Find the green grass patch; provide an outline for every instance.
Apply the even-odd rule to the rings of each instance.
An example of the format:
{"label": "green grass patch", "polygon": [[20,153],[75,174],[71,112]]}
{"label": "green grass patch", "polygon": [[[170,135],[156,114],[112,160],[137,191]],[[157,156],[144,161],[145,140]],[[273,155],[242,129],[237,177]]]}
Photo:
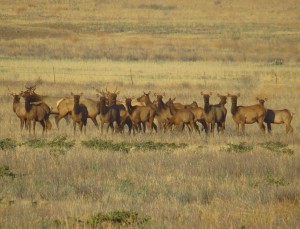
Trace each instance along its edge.
{"label": "green grass patch", "polygon": [[294,151],[288,148],[288,145],[280,142],[276,142],[268,141],[270,142],[260,143],[259,145],[264,148],[270,150],[270,151],[280,153],[287,154],[291,155],[294,154]]}
{"label": "green grass patch", "polygon": [[227,152],[234,153],[245,153],[250,151],[253,150],[253,146],[249,145],[244,142],[242,142],[238,144],[227,144],[227,148],[223,149]]}
{"label": "green grass patch", "polygon": [[264,180],[269,184],[273,184],[277,186],[284,186],[289,184],[284,177],[275,177],[271,174],[268,174],[265,178]]}
{"label": "green grass patch", "polygon": [[85,147],[101,150],[108,150],[119,151],[127,153],[131,150],[137,150],[135,149],[142,150],[165,150],[181,148],[184,148],[188,145],[184,143],[179,144],[171,143],[163,143],[150,141],[144,142],[129,143],[127,142],[119,142],[119,143],[111,141],[107,141],[99,139],[94,139],[86,141],[82,141],[82,145],[87,146]]}
{"label": "green grass patch", "polygon": [[120,211],[115,211],[104,214],[105,213],[99,213],[90,217],[87,221],[86,223],[92,227],[93,228],[101,228],[108,227],[109,223],[112,226],[118,226],[116,227],[123,226],[127,226],[134,227],[141,226],[150,220],[150,217],[145,216],[141,217],[137,212],[131,211],[122,210]]}
{"label": "green grass patch", "polygon": [[32,148],[41,148],[46,147],[57,148],[64,148],[68,149],[73,147],[75,144],[75,140],[68,141],[66,136],[59,136],[57,137],[56,137],[52,140],[48,141],[45,139],[31,139],[26,142],[25,142],[20,145],[26,145]]}
{"label": "green grass patch", "polygon": [[3,150],[15,149],[17,145],[16,146],[16,142],[9,138],[4,138],[6,139],[1,139],[0,142],[0,149]]}

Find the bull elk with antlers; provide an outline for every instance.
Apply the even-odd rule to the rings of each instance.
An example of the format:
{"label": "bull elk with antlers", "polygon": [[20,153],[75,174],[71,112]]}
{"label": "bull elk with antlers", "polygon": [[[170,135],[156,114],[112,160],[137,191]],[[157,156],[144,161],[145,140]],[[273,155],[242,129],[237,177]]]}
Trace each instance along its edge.
{"label": "bull elk with antlers", "polygon": [[116,122],[118,127],[118,131],[121,130],[121,122],[120,111],[118,107],[115,102],[116,101],[112,101],[112,105],[108,106],[106,104],[106,97],[104,96],[100,96],[98,93],[97,96],[100,97],[100,114],[101,129],[101,133],[103,133],[103,127],[106,122],[108,124],[107,131],[108,133],[109,126],[112,130],[112,134],[115,130],[114,126],[114,122]]}
{"label": "bull elk with antlers", "polygon": [[29,135],[31,132],[31,121],[33,121],[33,127],[34,137],[35,135],[35,130],[36,122],[38,122],[42,125],[43,129],[42,135],[43,133],[43,136],[45,131],[49,130],[53,127],[49,119],[50,111],[50,110],[49,106],[45,103],[41,101],[35,101],[35,97],[30,94],[22,92],[21,93],[20,95],[24,98],[25,102],[26,117],[26,121],[29,131]]}
{"label": "bull elk with antlers", "polygon": [[[264,121],[267,125],[268,131],[270,134],[272,130],[271,125],[272,124],[283,124],[285,127],[287,135],[289,133],[293,133],[293,126],[292,128],[291,123],[293,116],[289,109],[274,110],[272,109],[267,109],[266,111],[266,115],[264,119]],[[264,99],[258,98],[257,99],[262,106],[264,106],[265,101],[267,101],[267,98]]]}
{"label": "bull elk with antlers", "polygon": [[237,106],[237,100],[240,95],[239,93],[236,95],[227,94],[229,95],[227,96],[232,98],[231,99],[232,104],[231,109],[232,117],[236,125],[236,128],[239,133],[239,126],[241,125],[242,132],[244,133],[245,131],[245,124],[252,124],[256,122],[258,123],[260,129],[264,134],[265,130],[265,127],[263,123],[266,115],[266,110],[263,105],[259,104],[257,104],[249,106]]}

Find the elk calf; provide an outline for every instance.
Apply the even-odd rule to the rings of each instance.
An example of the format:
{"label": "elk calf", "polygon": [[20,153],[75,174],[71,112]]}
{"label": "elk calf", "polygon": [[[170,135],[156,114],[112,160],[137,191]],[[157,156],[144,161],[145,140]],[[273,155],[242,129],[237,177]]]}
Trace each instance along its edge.
{"label": "elk calf", "polygon": [[235,122],[237,131],[239,132],[239,125],[241,125],[242,132],[244,133],[245,131],[245,124],[252,124],[256,122],[257,122],[262,132],[265,132],[265,127],[263,123],[266,115],[266,109],[260,104],[258,104],[250,106],[237,106],[237,100],[240,95],[241,94],[234,95],[228,94],[228,97],[231,97],[232,107],[231,106],[231,111],[234,122]]}
{"label": "elk calf", "polygon": [[85,105],[80,103],[80,98],[83,94],[82,92],[80,95],[76,95],[72,93],[70,94],[72,95],[74,100],[74,104],[72,112],[73,125],[74,129],[74,134],[75,136],[76,127],[76,123],[80,124],[79,125],[80,131],[82,134],[82,130],[84,126],[84,133],[86,133],[86,127],[88,115],[88,111],[86,106]]}
{"label": "elk calf", "polygon": [[[287,135],[289,133],[293,133],[293,127],[291,126],[291,122],[293,117],[292,113],[287,109],[278,110],[268,109],[266,111],[266,115],[264,119],[264,121],[267,125],[268,131],[270,134],[272,130],[271,128],[271,124],[283,124],[285,127]],[[264,106],[265,101],[267,101],[267,98],[263,99],[261,99],[257,98],[257,99],[262,106]]]}

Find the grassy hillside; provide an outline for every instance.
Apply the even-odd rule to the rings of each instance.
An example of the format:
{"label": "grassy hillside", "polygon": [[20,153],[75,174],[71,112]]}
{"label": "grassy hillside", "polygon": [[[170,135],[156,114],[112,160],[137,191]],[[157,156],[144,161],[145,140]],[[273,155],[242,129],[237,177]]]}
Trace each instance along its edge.
{"label": "grassy hillside", "polygon": [[300,60],[299,43],[300,20],[299,15],[300,3],[296,0],[281,1],[277,0],[265,1],[256,1],[190,0],[185,2],[172,0],[147,2],[138,0],[124,1],[82,1],[78,0],[70,1],[35,1],[24,1],[2,1],[1,7],[0,38],[0,51],[2,56],[29,56],[47,58],[82,58],[86,59],[103,58],[113,60],[168,60],[191,61],[201,60],[242,61],[263,61],[273,62],[277,60],[285,62]]}

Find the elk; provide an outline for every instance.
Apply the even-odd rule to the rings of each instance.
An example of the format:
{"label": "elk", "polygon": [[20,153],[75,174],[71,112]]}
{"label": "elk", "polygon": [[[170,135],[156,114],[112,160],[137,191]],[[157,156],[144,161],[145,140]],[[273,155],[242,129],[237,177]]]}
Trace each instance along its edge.
{"label": "elk", "polygon": [[116,107],[119,111],[120,115],[120,123],[121,127],[120,128],[120,132],[123,132],[124,127],[126,124],[128,128],[128,132],[130,135],[132,128],[132,122],[129,116],[129,114],[124,105],[116,100],[119,93],[119,91],[115,90],[115,92],[109,92],[106,88],[106,94],[103,90],[99,90],[97,89],[95,90],[101,94],[96,96],[100,97],[100,95],[104,96],[108,102],[108,106],[112,106]]}
{"label": "elk", "polygon": [[[57,105],[58,114],[55,118],[55,121],[58,128],[59,125],[59,121],[63,118],[72,113],[74,106],[74,98],[65,97],[60,100]],[[85,105],[88,111],[88,118],[90,118],[93,122],[97,129],[99,129],[99,126],[96,117],[99,113],[100,111],[99,102],[95,101],[91,99],[85,98],[81,98],[80,100],[81,104]]]}
{"label": "elk", "polygon": [[181,109],[176,111],[173,101],[176,100],[169,99],[169,100],[166,104],[170,109],[172,116],[171,118],[168,118],[169,124],[168,122],[167,127],[171,128],[174,125],[177,127],[175,128],[182,131],[183,130],[185,125],[187,125],[188,126],[190,131],[193,131],[195,128],[200,135],[200,133],[199,129],[195,122],[195,117],[193,113],[189,110],[185,109]]}
{"label": "elk", "polygon": [[146,130],[146,122],[149,123],[150,132],[154,128],[157,133],[157,128],[155,124],[153,123],[155,115],[156,115],[156,110],[154,109],[150,106],[132,106],[131,101],[132,103],[132,98],[126,98],[126,100],[125,101],[128,112],[133,125],[133,134],[135,134],[135,132],[138,128],[138,124],[142,124],[144,134]]}
{"label": "elk", "polygon": [[101,129],[101,133],[103,133],[103,129],[104,123],[108,123],[107,131],[108,133],[109,126],[112,130],[112,134],[115,131],[113,123],[116,122],[118,127],[118,130],[121,130],[121,124],[120,111],[117,105],[116,104],[116,100],[114,100],[112,101],[112,105],[108,106],[106,104],[106,97],[104,96],[100,96],[98,93],[97,96],[100,97],[100,112],[99,117],[100,115]]}
{"label": "elk", "polygon": [[42,125],[43,129],[42,135],[43,133],[43,136],[45,131],[49,130],[53,127],[49,119],[50,111],[50,110],[49,106],[45,103],[41,101],[37,103],[36,102],[34,97],[29,94],[22,92],[21,91],[21,96],[23,97],[25,101],[26,119],[26,126],[27,124],[29,130],[29,134],[31,134],[31,121],[33,121],[33,128],[34,136],[36,136],[35,131],[36,122],[38,122]]}
{"label": "elk", "polygon": [[209,124],[210,124],[210,130],[213,135],[214,133],[214,129],[216,121],[216,108],[212,105],[209,102],[210,97],[212,94],[213,93],[205,94],[202,92],[201,91],[201,95],[203,95],[204,103],[204,118],[206,123]]}
{"label": "elk", "polygon": [[245,133],[245,124],[252,124],[256,122],[257,122],[262,132],[265,132],[265,127],[263,123],[266,115],[266,109],[260,104],[253,105],[249,106],[237,106],[237,100],[240,95],[241,94],[234,95],[228,94],[228,97],[231,97],[231,102],[232,104],[231,109],[232,117],[236,125],[236,128],[239,133],[239,127],[241,124],[242,133]]}
{"label": "elk", "polygon": [[[293,119],[293,114],[287,109],[275,110],[271,109],[267,109],[266,111],[266,115],[264,119],[264,121],[267,125],[268,131],[270,134],[272,130],[271,127],[271,123],[274,124],[284,124],[286,131],[287,135],[289,133],[293,133],[293,129],[291,125],[292,117]],[[265,101],[267,101],[267,98],[263,99],[257,98],[257,99],[262,106],[264,106]]]}
{"label": "elk", "polygon": [[20,102],[20,98],[21,98],[19,94],[11,93],[11,94],[13,97],[13,110],[17,116],[20,120],[20,128],[22,132],[24,126],[24,124],[27,129],[26,120],[27,120],[26,113],[25,104]]}
{"label": "elk", "polygon": [[159,129],[162,130],[162,129],[166,130],[166,125],[167,125],[169,121],[168,119],[172,117],[172,115],[169,107],[164,103],[162,99],[163,99],[163,95],[156,95],[157,97],[157,101],[156,118],[157,120],[159,125]]}
{"label": "elk", "polygon": [[86,133],[86,127],[88,115],[88,110],[86,106],[84,104],[80,103],[80,98],[83,94],[84,93],[78,94],[73,94],[71,91],[71,95],[73,96],[73,104],[72,114],[71,114],[73,121],[74,135],[75,137],[76,128],[76,124],[78,124],[80,129],[81,134],[82,132],[83,126],[84,128],[84,133]]}
{"label": "elk", "polygon": [[226,110],[225,105],[227,102],[227,96],[222,95],[218,94],[217,95],[220,99],[220,100],[219,104],[213,105],[214,109],[215,107],[215,115],[217,126],[217,130],[219,134],[220,130],[223,135],[225,128],[225,124],[227,112],[227,108]]}
{"label": "elk", "polygon": [[[26,92],[22,92],[26,95],[30,95],[32,99],[33,102],[37,102],[42,101],[47,104],[50,108],[50,114],[55,116],[59,115],[58,108],[57,110],[57,105],[63,98],[64,97],[54,96],[40,95],[36,93],[35,92],[36,88],[36,84],[32,85],[27,84],[29,83],[25,84]],[[68,116],[63,117],[66,119],[67,123],[69,122]],[[58,123],[56,123],[57,127],[58,129]]]}

